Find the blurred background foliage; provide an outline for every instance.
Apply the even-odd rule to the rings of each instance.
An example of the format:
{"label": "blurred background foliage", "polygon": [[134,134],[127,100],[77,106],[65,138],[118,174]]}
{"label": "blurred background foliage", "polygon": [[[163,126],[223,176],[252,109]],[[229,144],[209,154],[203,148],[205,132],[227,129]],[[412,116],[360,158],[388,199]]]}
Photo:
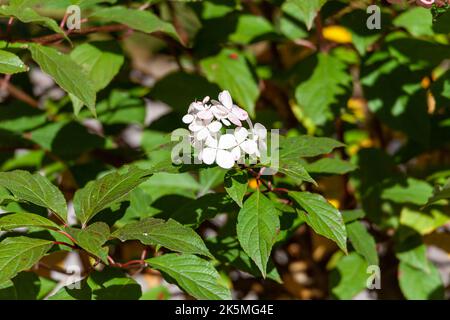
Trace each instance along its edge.
{"label": "blurred background foliage", "polygon": [[[286,136],[310,135],[335,138],[347,145],[333,156],[351,163],[331,161],[326,157],[305,166],[319,183],[313,188],[343,212],[351,245],[350,253],[346,256],[331,241],[316,234],[287,214],[272,256],[272,271],[266,280],[249,275],[255,271],[240,248],[232,229],[236,211],[225,196],[223,185],[224,170],[206,167],[195,174],[156,174],[130,194],[129,200],[102,213],[102,218],[119,225],[146,216],[169,216],[186,224],[199,214],[212,218],[195,226],[218,257],[218,269],[226,282],[232,286],[234,297],[241,299],[352,299],[442,299],[449,296],[450,272],[450,215],[448,203],[450,168],[450,11],[424,8],[405,1],[395,5],[384,1],[307,0],[99,1],[73,1],[82,7],[82,31],[52,38],[69,4],[70,0],[21,1],[39,15],[26,24],[26,18],[17,15],[12,24],[7,24],[12,13],[0,7],[0,67],[7,58],[5,51],[17,54],[30,71],[2,76],[0,91],[0,170],[20,169],[42,172],[61,188],[69,201],[75,191],[107,170],[130,163],[153,164],[163,156],[154,150],[167,140],[167,134],[183,125],[181,118],[192,101],[227,89],[239,105],[268,128],[279,128]],[[67,94],[49,77],[36,52],[23,50],[23,44],[30,41],[53,47],[66,54],[88,74],[96,94],[96,106],[90,105],[90,92],[79,83],[84,100]],[[144,300],[173,298],[182,293],[155,274],[143,272],[134,276],[144,289]],[[32,287],[30,298],[42,298],[55,286],[54,273],[39,267],[37,273],[23,273],[13,281]],[[152,29],[150,20],[102,10],[119,5],[152,12],[166,23]],[[115,255],[124,261],[137,258],[143,246],[136,242],[127,242],[115,248]],[[379,265],[381,270],[381,290],[366,290],[367,265]],[[46,265],[64,266],[68,260],[88,264],[88,257],[74,257],[60,252],[44,258]],[[365,24],[370,15],[365,11],[370,4],[380,5],[381,29],[369,30]],[[111,30],[101,28],[110,24],[121,26]],[[257,188],[256,180],[250,180],[249,188]],[[280,177],[279,183],[290,183]]]}

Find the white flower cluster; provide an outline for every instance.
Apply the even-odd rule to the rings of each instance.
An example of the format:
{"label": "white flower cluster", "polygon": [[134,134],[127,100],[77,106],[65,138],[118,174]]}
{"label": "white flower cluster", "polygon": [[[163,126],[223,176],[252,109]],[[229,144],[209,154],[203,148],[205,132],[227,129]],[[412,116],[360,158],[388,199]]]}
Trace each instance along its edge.
{"label": "white flower cluster", "polygon": [[[191,144],[198,153],[199,160],[208,165],[215,163],[223,168],[228,169],[248,155],[254,158],[259,158],[262,152],[267,149],[266,144],[267,130],[263,125],[256,123],[254,127],[247,112],[234,104],[229,92],[225,90],[219,94],[218,101],[205,97],[202,102],[195,101],[189,106],[188,113],[183,117],[182,121],[189,125]],[[236,127],[227,129],[225,134],[222,134],[222,128],[231,126],[232,124]],[[243,120],[248,124],[249,129],[243,127]]]}

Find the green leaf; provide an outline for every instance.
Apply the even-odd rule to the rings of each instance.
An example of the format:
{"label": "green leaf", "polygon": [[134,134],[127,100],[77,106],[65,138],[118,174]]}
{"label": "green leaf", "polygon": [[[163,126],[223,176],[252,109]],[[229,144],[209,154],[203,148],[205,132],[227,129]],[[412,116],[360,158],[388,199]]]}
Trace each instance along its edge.
{"label": "green leaf", "polygon": [[424,272],[429,273],[429,264],[426,251],[426,247],[423,243],[421,235],[410,229],[401,225],[397,231],[395,239],[396,241],[395,246],[395,250],[396,256],[400,261],[408,264],[413,267],[421,270]]}
{"label": "green leaf", "polygon": [[36,205],[48,208],[60,217],[63,221],[67,221],[67,207],[65,199],[63,195],[55,185],[54,185],[46,178],[37,173],[36,174],[32,174],[26,171],[16,170],[17,171],[5,172],[0,172],[0,186],[2,186],[9,190],[18,201],[23,202],[30,202]]}
{"label": "green leaf", "polygon": [[148,170],[144,170],[134,166],[127,166],[125,167],[110,173],[94,181],[89,182],[84,188],[80,189],[75,193],[74,200],[74,206],[76,214],[80,221],[85,224],[99,212],[120,200],[132,190],[147,179],[153,173]]}
{"label": "green leaf", "polygon": [[400,262],[399,267],[399,284],[403,294],[408,300],[439,300],[444,299],[444,288],[440,274],[436,267],[430,262],[428,262],[429,273],[427,273],[422,270],[415,268],[404,262]]}
{"label": "green leaf", "polygon": [[337,102],[337,97],[346,93],[348,86],[351,81],[351,77],[347,71],[347,66],[337,58],[327,54],[319,53],[317,65],[309,78],[299,84],[295,91],[295,97],[298,104],[306,117],[310,118],[316,125],[322,125],[332,116],[330,106]]}
{"label": "green leaf", "polygon": [[443,187],[439,188],[440,187],[436,188],[433,194],[428,200],[426,204],[427,206],[431,204],[440,200],[446,199],[450,199],[450,178]]}
{"label": "green leaf", "polygon": [[130,240],[138,240],[147,245],[159,245],[174,251],[189,254],[198,254],[210,257],[212,257],[200,236],[192,229],[183,225],[170,218],[167,222],[161,219],[147,218],[137,222],[128,224],[114,232],[113,236],[118,238],[123,241]]}
{"label": "green leaf", "polygon": [[280,135],[280,145],[279,155],[280,159],[289,159],[298,160],[303,157],[314,157],[319,155],[331,153],[335,148],[343,147],[345,145],[340,142],[336,140],[330,138],[320,137],[316,137],[304,135],[300,136],[292,137],[287,138]]}
{"label": "green leaf", "polygon": [[303,181],[310,182],[316,184],[315,180],[311,177],[299,160],[295,160],[290,158],[285,159],[280,157],[278,167],[273,166],[270,168],[276,169],[280,172],[288,176],[294,180],[297,184],[301,184]]}
{"label": "green leaf", "polygon": [[265,278],[267,271],[267,263],[274,243],[280,228],[280,223],[277,210],[269,199],[257,190],[253,195],[248,198],[239,212],[237,224],[237,235],[241,245],[244,250],[256,264],[261,271]]}
{"label": "green leaf", "polygon": [[36,23],[48,28],[57,33],[64,35],[64,32],[53,19],[39,15],[34,9],[17,5],[12,5],[8,6],[0,6],[0,15],[6,16],[10,16],[14,17],[24,23]]}
{"label": "green leaf", "polygon": [[125,274],[123,271],[112,268],[107,268],[101,271],[96,271],[90,274],[87,283],[92,290],[92,300],[138,300],[142,294],[141,286],[133,279]]}
{"label": "green leaf", "polygon": [[6,231],[11,230],[22,227],[38,227],[50,229],[54,230],[58,230],[60,227],[50,220],[41,216],[36,214],[26,213],[14,213],[10,214],[0,214],[0,230],[4,230]]}
{"label": "green leaf", "polygon": [[[219,300],[227,300],[231,299],[231,292],[221,282],[220,276],[213,266],[211,262],[202,259],[196,256],[184,254],[180,255],[176,254],[164,254],[164,255],[145,260],[151,267],[157,269],[167,275],[172,279],[183,289],[189,294],[198,299]],[[169,281],[170,279],[165,279]]]}
{"label": "green leaf", "polygon": [[12,53],[7,51],[0,50],[0,73],[5,74],[13,74],[21,72],[25,72],[28,71],[28,68],[22,61],[19,57]]}
{"label": "green leaf", "polygon": [[422,36],[430,36],[434,35],[433,28],[432,15],[429,9],[424,8],[420,7],[415,7],[403,13],[396,18],[393,23],[396,26],[405,28],[408,32],[417,37]]}
{"label": "green leaf", "polygon": [[20,272],[30,268],[40,260],[53,245],[52,241],[31,238],[20,236],[22,237],[11,237],[0,242],[0,284],[15,277]]}
{"label": "green leaf", "polygon": [[178,35],[173,25],[162,20],[154,14],[148,11],[130,9],[120,6],[115,6],[113,7],[105,8],[94,12],[89,18],[97,18],[106,21],[111,21],[123,24],[133,29],[147,33],[160,32],[166,33],[176,39],[179,39]]}
{"label": "green leaf", "polygon": [[243,171],[230,170],[226,174],[224,180],[224,186],[226,191],[233,200],[241,207],[243,206],[243,199],[247,191],[248,185],[248,175]]}
{"label": "green leaf", "polygon": [[285,2],[288,4],[295,5],[298,11],[299,18],[306,24],[309,31],[312,27],[314,20],[322,6],[326,3],[327,0],[289,0]]}
{"label": "green leaf", "polygon": [[0,287],[0,300],[40,300],[44,298],[54,289],[57,284],[55,281],[44,278],[40,278],[33,272],[21,272],[15,277],[10,281],[10,285],[2,289]]}
{"label": "green leaf", "polygon": [[235,30],[229,37],[229,40],[235,43],[242,44],[248,44],[255,40],[256,41],[260,40],[263,37],[274,33],[274,29],[271,23],[267,20],[261,16],[243,14],[239,16],[237,22]]}
{"label": "green leaf", "polygon": [[77,63],[68,56],[56,50],[56,49],[35,44],[29,46],[32,57],[39,65],[43,71],[51,76],[60,87],[80,100],[91,109],[95,109],[96,93],[94,87],[94,85],[88,77],[82,70]]}
{"label": "green leaf", "polygon": [[202,187],[199,193],[200,196],[205,194],[212,189],[217,187],[223,183],[225,174],[225,171],[221,168],[217,166],[217,167],[206,168],[199,171],[199,180],[200,184]]}
{"label": "green leaf", "polygon": [[74,283],[69,286],[66,286],[57,291],[57,292],[48,298],[48,300],[92,300],[92,290],[88,285],[86,280],[81,280],[81,281]]}
{"label": "green leaf", "polygon": [[345,252],[347,252],[347,247],[346,243],[347,234],[344,222],[341,213],[324,198],[320,195],[307,192],[295,192],[293,191],[288,194],[298,205],[306,211],[306,213],[302,213],[306,223],[317,233],[326,237],[336,242],[339,247]]}
{"label": "green leaf", "polygon": [[348,255],[341,258],[338,262],[335,269],[333,269],[330,275],[330,284],[332,295],[336,298],[344,300],[351,299],[366,288],[366,282],[369,276],[370,275],[366,272],[368,266],[366,260],[356,253],[353,252]]}
{"label": "green leaf", "polygon": [[391,187],[385,188],[382,192],[382,199],[389,200],[398,203],[413,203],[419,205],[423,205],[427,203],[427,200],[432,196],[433,189],[427,182],[419,180],[412,178],[408,178],[406,181],[396,184]]}
{"label": "green leaf", "polygon": [[305,164],[305,168],[308,172],[312,173],[335,174],[345,174],[349,172],[354,171],[357,167],[353,164],[347,161],[342,160],[337,158],[323,158],[314,162]]}
{"label": "green leaf", "polygon": [[414,210],[407,207],[404,207],[401,212],[400,217],[400,223],[411,228],[415,230],[419,233],[424,235],[430,233],[449,222],[450,222],[450,213],[446,212],[445,210],[441,210],[433,208],[428,208],[424,211],[425,210]]}
{"label": "green leaf", "polygon": [[102,222],[97,222],[90,225],[83,229],[70,228],[66,228],[67,232],[71,235],[79,246],[88,252],[100,258],[103,262],[107,263],[108,248],[103,246],[108,239],[110,235],[110,231],[109,227],[106,223]]}
{"label": "green leaf", "polygon": [[89,43],[84,43],[76,47],[70,54],[71,59],[81,66],[93,83],[95,91],[99,91],[105,88],[112,80],[116,76],[124,62],[124,55],[120,52],[120,48],[115,42],[91,42]]}
{"label": "green leaf", "polygon": [[355,250],[358,253],[366,259],[368,265],[379,265],[379,260],[376,248],[376,244],[374,239],[372,235],[368,232],[364,224],[359,221],[354,221],[346,225],[346,229],[348,234],[349,239]]}
{"label": "green leaf", "polygon": [[246,60],[242,54],[236,51],[229,49],[223,49],[218,55],[201,60],[200,64],[208,80],[217,84],[224,90],[228,90],[239,106],[247,110],[253,118],[255,115],[255,104],[259,94],[259,89],[256,80],[255,80]]}

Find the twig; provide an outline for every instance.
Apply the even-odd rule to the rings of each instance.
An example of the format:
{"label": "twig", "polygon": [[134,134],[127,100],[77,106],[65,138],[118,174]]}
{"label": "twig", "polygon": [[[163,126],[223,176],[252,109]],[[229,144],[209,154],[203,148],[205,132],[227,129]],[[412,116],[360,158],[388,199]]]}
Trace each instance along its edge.
{"label": "twig", "polygon": [[3,79],[1,80],[0,81],[0,86],[5,86],[6,90],[8,91],[10,95],[34,108],[39,108],[39,102],[35,99],[26,93],[22,90],[10,83],[8,79]]}

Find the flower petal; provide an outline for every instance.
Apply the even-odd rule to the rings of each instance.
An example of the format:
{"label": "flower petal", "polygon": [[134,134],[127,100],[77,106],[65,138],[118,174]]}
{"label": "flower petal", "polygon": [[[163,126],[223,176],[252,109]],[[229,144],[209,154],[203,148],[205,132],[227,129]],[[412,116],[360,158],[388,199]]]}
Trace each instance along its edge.
{"label": "flower petal", "polygon": [[205,127],[199,131],[198,132],[196,136],[197,139],[200,140],[205,140],[209,135],[210,137],[209,129],[208,131],[207,127]]}
{"label": "flower petal", "polygon": [[211,99],[209,98],[211,97],[208,96],[204,97],[204,98],[202,102],[204,104],[205,104]]}
{"label": "flower petal", "polygon": [[230,93],[226,90],[225,90],[221,92],[218,97],[220,102],[221,102],[223,106],[230,110],[232,108],[233,104],[232,99]]}
{"label": "flower petal", "polygon": [[229,120],[234,124],[237,126],[241,127],[242,125],[241,121],[238,118],[238,117],[231,113],[229,113],[228,116],[228,120]]}
{"label": "flower petal", "polygon": [[237,144],[235,137],[231,134],[225,134],[221,136],[219,140],[218,147],[220,149],[229,149],[235,147]]}
{"label": "flower petal", "polygon": [[252,140],[246,140],[240,144],[240,146],[244,152],[251,155],[255,153],[258,149],[256,142]]}
{"label": "flower petal", "polygon": [[235,129],[234,135],[238,144],[242,143],[248,136],[248,134],[249,134],[247,129],[243,127],[239,127]]}
{"label": "flower petal", "polygon": [[199,111],[201,111],[205,110],[205,105],[204,107],[203,103],[199,102],[195,101],[197,102],[193,102],[191,105],[193,108]]}
{"label": "flower petal", "polygon": [[215,159],[216,159],[217,149],[213,148],[206,148],[202,150],[201,154],[201,158],[204,163],[209,165],[213,163],[214,163]]}
{"label": "flower petal", "polygon": [[255,123],[253,131],[255,135],[257,135],[259,138],[264,139],[267,137],[267,130],[263,125],[259,123]]}
{"label": "flower petal", "polygon": [[223,118],[222,120],[221,118],[222,123],[227,126],[230,126],[231,124],[227,119]]}
{"label": "flower petal", "polygon": [[200,119],[205,120],[210,120],[214,117],[213,113],[209,110],[202,110],[204,111],[200,111],[197,115]]}
{"label": "flower petal", "polygon": [[213,148],[217,148],[218,144],[218,140],[214,137],[213,138],[210,134],[210,136],[208,136],[205,142],[205,145],[208,147]]}
{"label": "flower petal", "polygon": [[225,169],[229,169],[233,167],[235,163],[235,161],[232,153],[228,151],[224,150],[218,150],[217,153],[216,159],[216,163],[221,167]]}
{"label": "flower petal", "polygon": [[198,121],[195,121],[193,122],[188,126],[189,130],[190,130],[194,132],[200,131],[200,130],[204,128],[204,124],[203,126],[202,123]]}
{"label": "flower petal", "polygon": [[182,119],[183,123],[188,124],[190,124],[193,120],[194,122],[194,116],[190,114],[186,114]]}
{"label": "flower petal", "polygon": [[231,111],[239,120],[245,121],[249,117],[247,112],[241,108],[235,105],[234,105]]}
{"label": "flower petal", "polygon": [[238,161],[241,157],[241,149],[238,145],[237,147],[233,148],[231,152],[235,161]]}
{"label": "flower petal", "polygon": [[215,121],[211,123],[207,126],[210,131],[214,133],[216,133],[222,128],[222,124],[218,121]]}

